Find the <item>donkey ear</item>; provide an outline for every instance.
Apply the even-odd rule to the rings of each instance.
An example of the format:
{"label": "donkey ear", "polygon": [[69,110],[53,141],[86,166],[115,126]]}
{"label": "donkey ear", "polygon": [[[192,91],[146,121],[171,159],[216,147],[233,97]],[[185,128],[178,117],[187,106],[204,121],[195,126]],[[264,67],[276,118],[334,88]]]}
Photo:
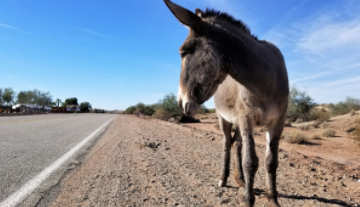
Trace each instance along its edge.
{"label": "donkey ear", "polygon": [[195,13],[195,14],[201,18],[202,18],[203,14],[203,12],[198,8],[196,8]]}
{"label": "donkey ear", "polygon": [[198,33],[201,33],[202,29],[203,23],[200,17],[196,15],[192,12],[178,5],[173,3],[169,0],[164,0],[164,1],[167,6],[178,20],[183,24],[193,30]]}

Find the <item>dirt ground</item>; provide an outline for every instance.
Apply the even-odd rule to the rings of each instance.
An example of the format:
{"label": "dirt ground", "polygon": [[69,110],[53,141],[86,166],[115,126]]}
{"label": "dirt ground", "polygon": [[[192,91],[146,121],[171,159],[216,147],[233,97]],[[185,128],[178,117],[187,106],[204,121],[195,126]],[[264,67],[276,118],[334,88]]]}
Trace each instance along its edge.
{"label": "dirt ground", "polygon": [[[222,137],[214,127],[215,119],[203,120],[201,124],[186,126],[171,123],[158,120],[138,118],[133,116],[118,115],[103,136],[81,164],[64,178],[60,185],[60,193],[48,206],[134,206],[241,206],[241,197],[242,189],[237,186],[231,173],[227,187],[221,188],[217,186],[222,158]],[[360,206],[360,181],[359,152],[353,143],[351,148],[345,148],[353,142],[346,143],[344,138],[336,137],[313,141],[307,145],[291,145],[282,141],[279,154],[279,166],[277,176],[277,188],[279,192],[279,203],[283,206]],[[265,149],[264,142],[265,132],[260,132],[256,137],[256,150],[260,160],[260,166],[255,178],[256,206],[269,206],[264,196],[265,182],[265,173],[263,161]],[[319,149],[326,145],[325,153],[319,153]],[[193,128],[195,126],[209,131]],[[287,127],[286,130],[298,130]]]}

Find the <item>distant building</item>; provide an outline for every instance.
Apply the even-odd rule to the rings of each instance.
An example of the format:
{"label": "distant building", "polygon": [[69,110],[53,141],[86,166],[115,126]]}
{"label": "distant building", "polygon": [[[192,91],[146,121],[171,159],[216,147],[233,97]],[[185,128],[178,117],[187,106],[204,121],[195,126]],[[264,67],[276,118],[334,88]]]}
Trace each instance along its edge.
{"label": "distant building", "polygon": [[80,112],[80,106],[78,105],[66,105],[66,111],[69,112]]}

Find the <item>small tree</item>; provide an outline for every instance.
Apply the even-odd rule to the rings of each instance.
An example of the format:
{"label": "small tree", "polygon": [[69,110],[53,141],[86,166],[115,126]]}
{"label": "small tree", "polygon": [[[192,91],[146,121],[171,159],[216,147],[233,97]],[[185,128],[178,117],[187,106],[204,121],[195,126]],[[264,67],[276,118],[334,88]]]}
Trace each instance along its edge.
{"label": "small tree", "polygon": [[13,103],[14,103],[15,95],[15,93],[12,88],[5,88],[3,93],[2,95],[2,99],[4,103],[5,101],[7,105],[9,105]]}
{"label": "small tree", "polygon": [[83,113],[89,113],[92,108],[91,104],[88,102],[82,102],[80,105],[80,111]]}
{"label": "small tree", "polygon": [[20,91],[17,96],[17,103],[24,104],[36,104],[40,106],[49,106],[53,105],[52,97],[50,93],[51,92],[45,92],[35,89],[34,90],[24,91]]}
{"label": "small tree", "polygon": [[0,105],[4,104],[3,103],[3,98],[2,100],[3,91],[1,87],[0,89]]}
{"label": "small tree", "polygon": [[61,105],[59,104],[63,102],[58,98],[55,100],[55,103],[57,103],[57,107],[59,107]]}
{"label": "small tree", "polygon": [[76,97],[72,97],[74,98],[70,98],[66,99],[64,103],[66,104],[64,105],[78,105],[78,101]]}
{"label": "small tree", "polygon": [[159,102],[159,108],[164,111],[171,117],[180,117],[184,114],[183,113],[178,106],[177,99],[176,101],[176,96],[173,94],[167,94],[169,95],[165,95],[165,97],[161,100]]}
{"label": "small tree", "polygon": [[293,120],[300,119],[309,120],[310,118],[310,109],[313,108],[316,104],[313,100],[307,93],[306,91],[302,91],[295,86],[292,86],[290,90],[288,105],[287,114],[287,118],[289,118]]}

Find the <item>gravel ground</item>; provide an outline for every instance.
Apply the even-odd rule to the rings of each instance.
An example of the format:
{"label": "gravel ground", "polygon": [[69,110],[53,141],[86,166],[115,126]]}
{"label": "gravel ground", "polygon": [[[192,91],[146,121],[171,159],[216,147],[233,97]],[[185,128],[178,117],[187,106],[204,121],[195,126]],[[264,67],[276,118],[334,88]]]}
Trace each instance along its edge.
{"label": "gravel ground", "polygon": [[[97,206],[218,206],[241,206],[241,195],[243,190],[238,188],[231,173],[227,187],[221,188],[217,186],[222,157],[222,136],[216,133],[204,131],[157,120],[143,119],[131,116],[119,115],[80,165],[63,179],[58,190],[58,194],[47,206],[80,206],[84,207]],[[279,203],[283,206],[358,206],[360,202],[360,169],[353,165],[342,165],[318,157],[308,156],[290,150],[286,151],[280,149],[277,185],[279,193]],[[260,161],[260,165],[255,179],[256,199],[255,206],[269,206],[264,196],[265,182],[264,158],[265,146],[257,143],[256,148]]]}

